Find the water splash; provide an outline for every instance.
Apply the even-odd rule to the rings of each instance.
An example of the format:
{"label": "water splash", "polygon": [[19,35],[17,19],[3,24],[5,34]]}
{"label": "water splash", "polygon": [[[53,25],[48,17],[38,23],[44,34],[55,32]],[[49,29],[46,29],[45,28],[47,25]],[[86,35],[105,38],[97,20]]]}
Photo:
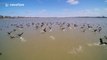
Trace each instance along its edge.
{"label": "water splash", "polygon": [[55,40],[55,37],[53,36],[48,36],[53,40]]}
{"label": "water splash", "polygon": [[20,37],[21,42],[26,42],[26,40],[22,37]]}
{"label": "water splash", "polygon": [[98,42],[94,42],[96,43],[88,43],[87,45],[91,47],[92,46],[100,46],[100,43]]}
{"label": "water splash", "polygon": [[82,50],[83,47],[80,45],[76,48],[73,47],[71,51],[67,53],[71,54],[75,54],[75,55],[81,52],[82,52],[83,48]]}

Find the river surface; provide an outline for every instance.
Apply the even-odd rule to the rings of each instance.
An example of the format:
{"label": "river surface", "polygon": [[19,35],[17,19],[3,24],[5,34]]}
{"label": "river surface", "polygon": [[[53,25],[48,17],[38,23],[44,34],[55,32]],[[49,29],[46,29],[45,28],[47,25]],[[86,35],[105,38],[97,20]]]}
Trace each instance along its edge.
{"label": "river surface", "polygon": [[[0,19],[0,53],[2,53],[0,56],[0,60],[107,60],[107,45],[100,45],[100,43],[99,39],[102,38],[106,43],[107,41],[107,39],[103,37],[106,36],[107,36],[107,18],[51,18],[53,17],[44,18],[40,17],[42,18],[23,18],[5,19]],[[100,27],[103,29],[99,32],[96,32],[92,30],[94,29],[98,29],[96,28]],[[17,30],[11,33],[11,36],[8,33],[9,32],[14,30],[13,29]],[[92,26],[92,28],[88,29],[87,26],[88,25]],[[43,22],[44,23],[44,27],[40,27],[40,26]],[[20,34],[23,33],[20,37],[16,36],[16,35]],[[70,27],[65,26],[68,24],[70,24]],[[51,31],[48,27],[46,26],[50,26],[51,27]],[[47,30],[45,31],[42,30],[45,28],[47,28]],[[15,36],[15,38],[10,38],[12,36]],[[83,29],[80,27],[84,26],[84,28]],[[61,29],[62,26],[65,29]],[[73,25],[76,24],[76,26]],[[39,27],[36,27],[37,26]]]}

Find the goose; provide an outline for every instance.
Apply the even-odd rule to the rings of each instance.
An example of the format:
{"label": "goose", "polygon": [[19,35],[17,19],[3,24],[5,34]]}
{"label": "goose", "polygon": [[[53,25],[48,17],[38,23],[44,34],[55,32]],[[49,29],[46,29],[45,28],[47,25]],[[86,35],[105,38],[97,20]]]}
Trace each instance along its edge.
{"label": "goose", "polygon": [[1,51],[0,54],[1,55],[2,55]]}
{"label": "goose", "polygon": [[44,27],[43,32],[46,32],[46,28],[45,29]]}
{"label": "goose", "polygon": [[23,31],[21,34],[17,34],[20,38],[23,34]]}
{"label": "goose", "polygon": [[107,45],[107,42],[103,42],[103,39],[102,38],[98,39],[100,40],[100,45],[104,44]]}
{"label": "goose", "polygon": [[9,36],[12,32],[13,31],[11,31],[6,33],[8,33]]}
{"label": "goose", "polygon": [[10,36],[10,39],[14,39],[15,37],[14,36]]}

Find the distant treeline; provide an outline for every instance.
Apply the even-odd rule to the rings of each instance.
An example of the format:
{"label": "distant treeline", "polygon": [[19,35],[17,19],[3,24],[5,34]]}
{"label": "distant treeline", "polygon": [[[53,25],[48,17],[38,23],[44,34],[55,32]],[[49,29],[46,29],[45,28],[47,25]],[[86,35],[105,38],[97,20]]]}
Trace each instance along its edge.
{"label": "distant treeline", "polygon": [[25,17],[19,16],[6,16],[0,15],[1,20],[3,18],[23,18]]}
{"label": "distant treeline", "polygon": [[81,17],[82,16],[78,17],[75,18],[107,18],[106,16],[93,16],[95,17],[91,16],[85,16]]}
{"label": "distant treeline", "polygon": [[[19,16],[6,16],[0,15],[0,19],[7,18],[33,18],[31,17]],[[106,16],[97,16],[93,17],[89,16],[81,16],[77,17],[71,17],[74,18],[107,18]]]}

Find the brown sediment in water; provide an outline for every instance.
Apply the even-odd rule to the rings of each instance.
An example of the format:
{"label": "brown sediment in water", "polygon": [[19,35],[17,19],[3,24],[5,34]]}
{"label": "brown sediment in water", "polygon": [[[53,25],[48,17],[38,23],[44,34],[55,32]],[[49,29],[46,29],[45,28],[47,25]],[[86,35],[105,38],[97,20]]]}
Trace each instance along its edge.
{"label": "brown sediment in water", "polygon": [[[26,23],[22,26],[25,28],[18,29],[21,27],[13,27],[18,30],[11,30],[14,32],[18,32],[15,34],[14,33],[11,35],[16,35],[18,34],[20,35],[19,31],[24,32],[23,37],[12,39],[7,38],[7,36],[5,36],[1,37],[0,43],[2,43],[2,45],[0,47],[3,47],[3,51],[5,50],[5,53],[3,52],[3,56],[1,56],[0,60],[106,60],[107,58],[106,59],[107,54],[104,52],[107,52],[104,46],[103,47],[98,45],[96,42],[99,42],[99,38],[103,35],[101,35],[103,30],[102,29],[100,33],[99,31],[99,27],[101,26],[95,27],[97,24],[93,26],[94,25],[84,24],[86,25],[82,24],[80,25],[75,23],[73,25],[69,23],[69,24],[65,22],[66,23],[61,23],[55,24],[59,27],[53,27],[56,25],[48,25],[51,23],[45,23],[39,22],[39,24],[38,24],[34,22],[33,24],[28,24],[28,26],[26,29]],[[20,39],[24,40],[23,39],[23,38],[27,41],[25,42],[21,42]],[[106,35],[104,38],[105,41],[106,37]],[[50,33],[49,31],[52,29],[52,30]],[[105,57],[105,59],[101,58],[104,57]],[[32,29],[37,28],[34,30]],[[42,31],[43,33],[39,32]],[[4,59],[7,58],[9,59]],[[36,24],[38,25],[35,25]],[[34,26],[31,26],[32,25]],[[91,26],[93,27],[90,27]],[[49,28],[50,27],[52,28]],[[95,30],[97,31],[94,31]]]}

